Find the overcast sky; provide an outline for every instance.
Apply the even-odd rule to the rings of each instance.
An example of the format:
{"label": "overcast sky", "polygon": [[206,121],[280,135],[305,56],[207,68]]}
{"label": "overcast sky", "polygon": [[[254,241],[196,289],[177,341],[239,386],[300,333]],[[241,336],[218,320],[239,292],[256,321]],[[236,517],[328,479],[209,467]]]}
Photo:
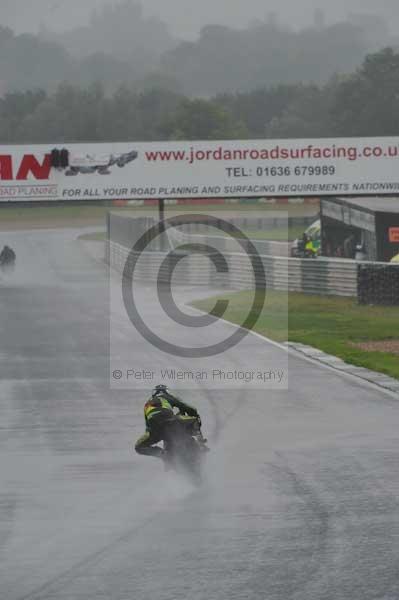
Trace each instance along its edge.
{"label": "overcast sky", "polygon": [[[203,25],[211,23],[218,23],[237,27],[246,26],[248,22],[255,18],[265,19],[268,13],[275,11],[283,22],[299,27],[309,23],[316,8],[324,8],[328,22],[347,16],[350,11],[375,13],[385,15],[390,24],[399,24],[399,0],[326,0],[236,0],[156,0],[143,0],[144,11],[147,16],[156,15],[167,22],[172,32],[179,37],[194,37]],[[0,22],[11,26],[18,31],[37,31],[41,22],[52,29],[67,29],[86,22],[90,11],[105,4],[115,3],[115,0],[0,0]]]}

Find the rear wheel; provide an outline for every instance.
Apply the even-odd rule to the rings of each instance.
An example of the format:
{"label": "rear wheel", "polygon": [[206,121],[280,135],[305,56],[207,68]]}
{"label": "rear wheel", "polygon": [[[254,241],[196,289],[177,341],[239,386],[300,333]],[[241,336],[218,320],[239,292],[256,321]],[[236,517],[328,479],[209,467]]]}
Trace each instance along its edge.
{"label": "rear wheel", "polygon": [[177,420],[169,425],[164,447],[170,458],[170,463],[177,472],[181,472],[191,480],[196,486],[202,481],[202,452],[196,440],[189,434],[186,427]]}

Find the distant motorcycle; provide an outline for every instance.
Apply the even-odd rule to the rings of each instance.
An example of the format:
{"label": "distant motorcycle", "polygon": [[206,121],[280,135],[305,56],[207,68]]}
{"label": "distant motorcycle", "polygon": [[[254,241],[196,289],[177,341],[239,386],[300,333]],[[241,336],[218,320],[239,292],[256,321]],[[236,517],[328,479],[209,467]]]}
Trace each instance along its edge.
{"label": "distant motorcycle", "polygon": [[8,246],[5,246],[0,254],[0,269],[3,274],[9,274],[13,272],[15,268],[16,259],[16,255],[13,249]]}
{"label": "distant motorcycle", "polygon": [[201,484],[204,458],[209,449],[201,433],[200,428],[196,423],[191,420],[184,421],[178,415],[167,423],[165,430],[164,448],[165,452],[165,464],[186,477],[193,483],[197,485]]}

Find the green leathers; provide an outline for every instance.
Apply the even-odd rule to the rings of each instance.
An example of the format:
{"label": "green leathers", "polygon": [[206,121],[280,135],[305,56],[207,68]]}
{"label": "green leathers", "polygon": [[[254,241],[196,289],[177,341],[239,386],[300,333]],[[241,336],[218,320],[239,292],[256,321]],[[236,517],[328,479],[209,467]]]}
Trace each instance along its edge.
{"label": "green leathers", "polygon": [[[164,439],[165,428],[170,421],[176,419],[183,419],[186,421],[192,421],[193,425],[200,422],[198,411],[169,392],[166,387],[160,386],[154,390],[154,392],[151,398],[145,403],[144,410],[144,414],[146,425],[146,432],[136,443],[135,450],[140,454],[162,457],[164,451],[155,445]],[[180,416],[175,416],[173,408],[177,408],[180,412]]]}

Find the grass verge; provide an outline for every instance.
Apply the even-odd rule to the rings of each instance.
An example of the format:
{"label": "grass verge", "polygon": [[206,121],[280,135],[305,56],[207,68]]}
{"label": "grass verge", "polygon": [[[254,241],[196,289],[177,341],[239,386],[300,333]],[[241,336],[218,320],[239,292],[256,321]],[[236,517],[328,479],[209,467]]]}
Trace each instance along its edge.
{"label": "grass verge", "polygon": [[292,241],[296,239],[301,237],[307,226],[304,225],[290,227],[287,231],[287,228],[277,228],[269,230],[262,230],[258,231],[248,230],[243,230],[243,232],[249,239],[271,241]]}
{"label": "grass verge", "polygon": [[[287,294],[282,292],[268,292],[266,303],[258,321],[253,330],[279,342],[286,341],[300,342],[320,349],[328,353],[339,357],[348,363],[378,371],[399,379],[399,360],[397,355],[389,352],[368,351],[351,345],[364,342],[399,339],[399,307],[359,306],[355,299],[332,297],[312,296],[296,293]],[[252,302],[253,292],[240,292],[222,296],[230,301],[225,318],[235,323],[242,323]],[[207,311],[215,305],[215,297],[193,303],[195,306]]]}
{"label": "grass verge", "polygon": [[80,235],[78,239],[80,240],[87,241],[104,241],[106,240],[107,232],[105,231],[99,231],[97,232]]}

